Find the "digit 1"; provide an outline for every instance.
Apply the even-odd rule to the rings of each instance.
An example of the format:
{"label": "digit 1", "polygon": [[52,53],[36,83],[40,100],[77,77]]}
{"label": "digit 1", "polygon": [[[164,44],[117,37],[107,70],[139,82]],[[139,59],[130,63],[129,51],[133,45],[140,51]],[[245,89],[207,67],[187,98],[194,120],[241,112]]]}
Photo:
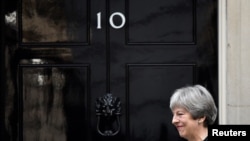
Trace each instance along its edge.
{"label": "digit 1", "polygon": [[101,25],[101,12],[100,12],[98,13],[97,14],[97,29],[101,29],[102,28]]}

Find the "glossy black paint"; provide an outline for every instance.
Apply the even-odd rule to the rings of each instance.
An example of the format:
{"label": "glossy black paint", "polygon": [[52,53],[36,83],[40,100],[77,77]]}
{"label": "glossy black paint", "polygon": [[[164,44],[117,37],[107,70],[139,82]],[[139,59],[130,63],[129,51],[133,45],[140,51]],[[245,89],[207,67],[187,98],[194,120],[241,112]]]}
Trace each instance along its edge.
{"label": "glossy black paint", "polygon": [[[171,141],[182,140],[171,123],[172,114],[169,108],[169,97],[175,89],[183,86],[197,83],[206,86],[214,96],[216,104],[218,101],[218,39],[217,14],[218,0],[174,0],[170,1],[162,0],[157,1],[145,0],[121,0],[117,1],[109,0],[105,1],[91,0],[51,0],[47,1],[15,0],[1,1],[3,8],[1,18],[16,10],[18,26],[14,27],[8,24],[1,23],[1,30],[4,26],[4,31],[1,36],[1,63],[1,87],[5,94],[1,94],[1,103],[3,116],[1,116],[1,137],[6,141],[43,141],[47,140],[54,141],[74,141],[78,140],[97,141]],[[120,122],[121,126],[120,132],[114,136],[103,136],[97,132],[96,99],[103,96],[110,93],[121,100]],[[119,29],[114,29],[109,22],[109,17],[115,12],[121,12],[127,20],[125,26]],[[97,12],[102,12],[102,29],[97,29]],[[110,122],[117,123],[115,118],[106,123],[102,123],[100,129],[110,128]],[[113,21],[116,26],[122,23],[120,16],[114,16]],[[56,79],[55,76],[61,76],[62,79]],[[40,60],[45,62],[36,63]]]}

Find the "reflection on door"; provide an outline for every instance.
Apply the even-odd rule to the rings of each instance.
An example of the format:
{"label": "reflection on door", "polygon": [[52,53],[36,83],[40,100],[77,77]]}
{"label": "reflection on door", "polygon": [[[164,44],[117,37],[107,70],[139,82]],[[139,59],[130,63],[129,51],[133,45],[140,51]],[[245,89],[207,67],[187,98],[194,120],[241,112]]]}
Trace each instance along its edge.
{"label": "reflection on door", "polygon": [[[19,130],[19,134],[23,141],[47,141],[45,140],[54,141],[68,141],[71,137],[67,135],[70,131],[74,139],[75,138],[79,138],[84,139],[86,135],[85,133],[86,121],[86,105],[86,92],[88,80],[87,77],[87,66],[57,65],[50,66],[45,60],[37,59],[33,59],[29,60],[23,60],[19,67],[19,79],[20,86],[19,103],[18,118],[20,125]],[[73,133],[75,130],[79,130],[77,132]],[[73,100],[78,98],[78,101]],[[74,130],[70,127],[76,128]],[[83,132],[80,135],[79,132]]]}
{"label": "reflection on door", "polygon": [[23,81],[23,85],[22,103],[22,119],[23,131],[22,136],[23,134],[23,140],[28,141],[42,140],[59,141],[66,141],[66,118],[64,114],[63,99],[63,90],[65,83],[65,78],[64,73],[57,68],[22,68]]}

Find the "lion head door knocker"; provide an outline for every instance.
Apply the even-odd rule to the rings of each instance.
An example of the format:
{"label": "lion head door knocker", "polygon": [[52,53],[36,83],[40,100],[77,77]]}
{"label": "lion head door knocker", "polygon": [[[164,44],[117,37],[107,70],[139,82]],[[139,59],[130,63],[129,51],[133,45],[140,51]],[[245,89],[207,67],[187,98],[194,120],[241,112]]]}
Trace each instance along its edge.
{"label": "lion head door knocker", "polygon": [[121,104],[120,99],[112,96],[113,95],[109,93],[101,97],[97,98],[96,103],[96,107],[97,125],[97,131],[100,135],[105,136],[114,136],[119,133],[120,129],[120,122],[121,108]]}

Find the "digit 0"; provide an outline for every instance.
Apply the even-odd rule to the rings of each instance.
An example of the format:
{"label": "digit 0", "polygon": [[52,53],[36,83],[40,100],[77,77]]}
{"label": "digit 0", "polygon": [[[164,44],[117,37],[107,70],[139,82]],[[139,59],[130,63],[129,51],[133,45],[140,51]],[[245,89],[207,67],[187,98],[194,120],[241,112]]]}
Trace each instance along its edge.
{"label": "digit 0", "polygon": [[[125,17],[122,13],[118,12],[113,13],[110,17],[109,20],[110,25],[115,29],[119,29],[123,27],[124,26],[126,21]],[[121,18],[122,22],[120,25],[115,25],[113,21],[114,16],[119,16]]]}

